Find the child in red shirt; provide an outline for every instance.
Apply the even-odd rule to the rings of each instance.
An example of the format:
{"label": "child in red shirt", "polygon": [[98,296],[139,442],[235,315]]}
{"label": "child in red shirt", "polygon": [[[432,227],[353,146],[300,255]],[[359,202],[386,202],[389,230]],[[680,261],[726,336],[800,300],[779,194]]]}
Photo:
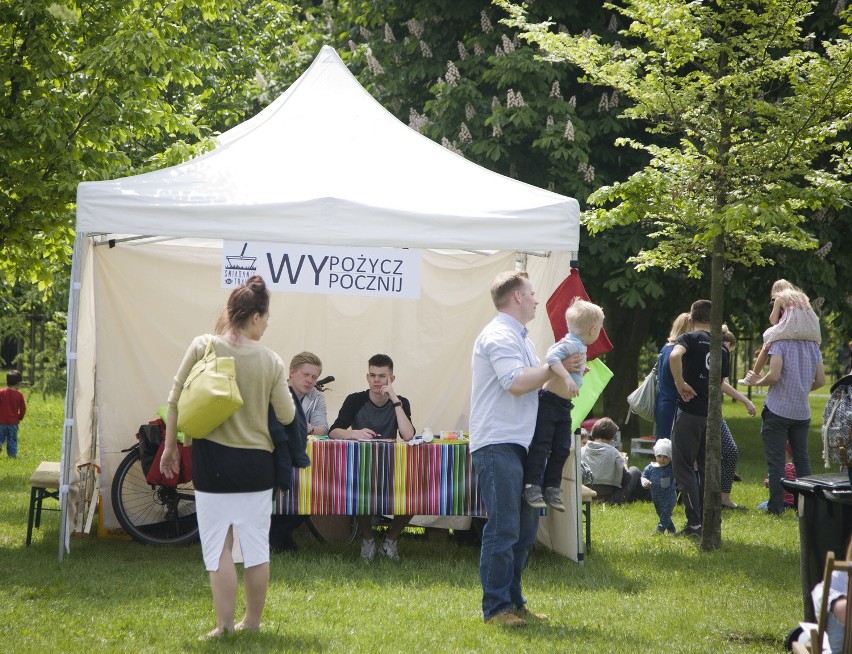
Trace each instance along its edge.
{"label": "child in red shirt", "polygon": [[26,402],[23,394],[18,389],[22,381],[22,376],[19,371],[13,370],[6,375],[7,388],[0,390],[0,453],[5,442],[8,456],[15,459],[18,451],[17,435],[19,422],[24,418],[26,411]]}

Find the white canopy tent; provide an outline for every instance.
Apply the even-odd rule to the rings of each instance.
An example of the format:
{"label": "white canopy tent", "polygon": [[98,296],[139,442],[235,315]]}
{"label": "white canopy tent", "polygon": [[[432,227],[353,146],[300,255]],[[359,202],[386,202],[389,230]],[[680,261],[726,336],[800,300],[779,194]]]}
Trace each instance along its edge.
{"label": "white canopy tent", "polygon": [[[528,269],[542,303],[565,277],[579,244],[579,208],[576,201],[490,172],[449,151],[399,122],[359,85],[332,48],[324,47],[311,66],[283,95],[256,116],[222,135],[214,151],[178,166],[129,178],[80,184],[69,309],[68,386],[62,454],[60,560],[68,550],[78,483],[77,467],[93,461],[100,465],[106,527],[115,527],[109,501],[111,476],[138,429],[166,400],[175,370],[191,338],[211,330],[229,292],[220,285],[223,241],[408,248],[422,250],[420,300],[281,293],[273,294],[271,323],[263,341],[285,359],[307,348],[324,361],[324,372],[338,378],[327,398],[331,420],[347,393],[365,388],[366,359],[378,352],[390,353],[395,362],[396,390],[411,400],[415,426],[436,431],[467,426],[470,391],[470,353],[474,337],[493,314],[488,289],[496,273],[513,267],[520,251],[550,255],[530,257]],[[530,330],[542,351],[552,336],[543,305]]]}

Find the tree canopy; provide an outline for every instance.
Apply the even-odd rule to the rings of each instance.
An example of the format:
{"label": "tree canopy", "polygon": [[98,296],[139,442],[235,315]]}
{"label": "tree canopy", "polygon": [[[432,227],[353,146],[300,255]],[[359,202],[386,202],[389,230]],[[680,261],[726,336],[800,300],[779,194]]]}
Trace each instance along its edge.
{"label": "tree canopy", "polygon": [[105,0],[83,3],[12,0],[0,6],[0,75],[6,91],[0,98],[0,216],[0,273],[10,284],[20,280],[37,283],[44,291],[69,261],[76,187],[80,181],[113,178],[179,162],[211,146],[207,138],[249,116],[265,104],[263,94],[271,91],[258,70],[286,70],[292,75],[312,53],[303,51],[312,41],[306,27],[311,25],[297,7],[284,2],[227,0],[131,0],[121,3]]}
{"label": "tree canopy", "polygon": [[[429,0],[412,4],[389,0],[292,3],[256,0],[116,2],[102,0],[86,3],[11,0],[0,7],[0,44],[9,55],[0,60],[0,72],[8,92],[0,100],[0,248],[0,295],[29,312],[39,293],[12,292],[12,285],[37,284],[43,293],[65,292],[59,283],[70,256],[75,192],[78,181],[113,178],[178,163],[214,145],[210,138],[254,114],[289,87],[324,42],[334,43],[352,71],[385,107],[416,129],[482,165],[530,183],[578,198],[582,203],[602,185],[606,194],[644,167],[653,154],[644,147],[613,147],[617,139],[669,148],[677,146],[677,134],[646,134],[650,119],[625,115],[636,102],[618,87],[595,85],[574,62],[539,57],[545,51],[521,38],[517,28],[501,22],[507,13],[476,0]],[[648,267],[639,272],[630,256],[654,250],[650,235],[664,231],[651,214],[631,222],[628,215],[615,227],[583,235],[579,262],[589,293],[605,308],[617,355],[607,359],[617,376],[606,392],[605,411],[623,416],[626,395],[636,381],[636,363],[649,335],[663,334],[684,297],[706,294],[706,279],[684,279],[679,270]],[[837,302],[848,295],[849,248],[839,247],[848,228],[848,216],[832,208],[812,213],[798,228],[820,243],[815,254],[768,245],[760,256],[784,262],[810,294],[825,297],[825,309],[852,311],[852,300]],[[598,0],[535,0],[527,14],[530,25],[552,17],[560,34],[579,30],[611,49],[647,43],[640,32],[626,32],[632,17]],[[772,269],[754,269],[728,262],[723,272],[744,329],[759,330]],[[822,5],[806,21],[815,35],[834,34],[838,19]],[[708,257],[698,259],[694,272],[709,270]],[[641,188],[637,181],[634,206],[641,210]],[[689,28],[681,19],[666,29]],[[761,297],[756,320],[753,297]]]}
{"label": "tree canopy", "polygon": [[[615,226],[644,221],[657,245],[640,251],[635,258],[640,270],[649,266],[686,269],[692,276],[700,275],[700,264],[713,250],[717,236],[724,236],[726,261],[747,266],[766,263],[766,247],[775,246],[793,250],[816,248],[818,243],[805,226],[814,211],[848,205],[850,158],[847,136],[850,122],[849,101],[852,97],[852,50],[848,38],[812,44],[801,26],[814,1],[744,3],[645,2],[629,0],[620,11],[631,21],[623,36],[640,41],[634,46],[601,42],[599,37],[550,32],[548,23],[528,24],[520,9],[500,1],[515,17],[514,24],[527,29],[525,36],[542,47],[551,59],[571,61],[581,67],[593,83],[616,88],[633,102],[622,112],[625,117],[643,122],[657,139],[621,138],[617,143],[647,152],[651,163],[623,181],[597,188],[588,201],[599,208],[587,214],[586,223],[593,233]],[[842,31],[849,37],[848,21]]]}

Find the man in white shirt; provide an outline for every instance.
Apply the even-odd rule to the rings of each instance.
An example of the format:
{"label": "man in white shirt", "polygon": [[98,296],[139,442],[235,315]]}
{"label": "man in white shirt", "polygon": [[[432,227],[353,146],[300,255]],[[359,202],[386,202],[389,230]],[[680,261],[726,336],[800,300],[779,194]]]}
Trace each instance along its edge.
{"label": "man in white shirt", "polygon": [[[539,512],[522,501],[524,468],[527,452],[534,432],[538,406],[538,390],[553,374],[548,365],[541,365],[525,325],[534,318],[538,301],[526,273],[506,272],[498,275],[491,287],[492,300],[498,313],[475,340],[472,362],[472,391],[470,425],[470,449],[488,519],[483,532],[480,565],[480,574],[483,591],[482,609],[484,622],[509,627],[522,627],[529,618],[548,619],[542,615],[532,613],[526,606],[521,587],[521,575],[538,529]],[[565,367],[575,370],[583,365],[568,359]]]}

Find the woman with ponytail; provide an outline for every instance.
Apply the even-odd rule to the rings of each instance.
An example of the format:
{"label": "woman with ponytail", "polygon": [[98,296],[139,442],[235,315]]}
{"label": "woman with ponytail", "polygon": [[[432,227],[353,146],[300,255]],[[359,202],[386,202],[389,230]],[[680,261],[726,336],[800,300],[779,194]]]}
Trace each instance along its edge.
{"label": "woman with ponytail", "polygon": [[[177,475],[179,468],[177,445],[177,404],[185,381],[193,365],[204,356],[208,342],[212,339],[217,356],[229,356],[235,359],[237,384],[245,405],[204,438],[195,442],[191,452],[196,507],[204,562],[209,574],[217,625],[204,637],[218,637],[235,630],[259,630],[269,581],[269,534],[272,490],[275,483],[273,445],[268,426],[269,406],[284,425],[294,419],[295,407],[288,386],[287,369],[278,355],[259,343],[269,323],[269,293],[261,276],[254,276],[232,291],[213,335],[201,335],[192,341],[177,372],[169,398],[166,440],[161,460],[161,470],[168,478]],[[236,562],[243,562],[246,611],[242,620],[235,623],[238,582]]]}

